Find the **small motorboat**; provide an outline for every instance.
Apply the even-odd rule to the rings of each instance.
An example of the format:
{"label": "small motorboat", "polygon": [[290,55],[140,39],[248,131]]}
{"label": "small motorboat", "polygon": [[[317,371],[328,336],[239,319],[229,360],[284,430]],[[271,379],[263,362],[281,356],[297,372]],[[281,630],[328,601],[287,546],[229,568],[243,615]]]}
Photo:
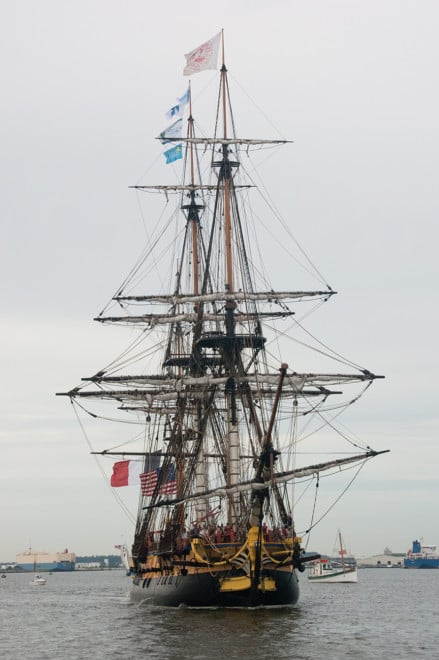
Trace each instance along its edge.
{"label": "small motorboat", "polygon": [[340,529],[338,532],[339,546],[339,554],[341,559],[338,561],[325,558],[321,558],[313,562],[312,572],[308,576],[308,580],[317,582],[328,583],[354,583],[358,582],[357,564],[354,558],[345,558],[346,552],[343,545]]}
{"label": "small motorboat", "polygon": [[46,582],[45,578],[38,574],[36,574],[33,579],[30,583],[31,585],[38,586],[44,585],[47,583]]}

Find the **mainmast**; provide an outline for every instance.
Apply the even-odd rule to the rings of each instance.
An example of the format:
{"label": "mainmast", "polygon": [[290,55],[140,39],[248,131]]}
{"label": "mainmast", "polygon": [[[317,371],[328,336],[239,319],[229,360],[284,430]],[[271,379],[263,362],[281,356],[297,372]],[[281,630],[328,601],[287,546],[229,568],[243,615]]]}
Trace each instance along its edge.
{"label": "mainmast", "polygon": [[[226,465],[227,469],[226,478],[228,487],[232,487],[240,482],[240,443],[238,425],[236,380],[237,370],[237,362],[241,359],[235,343],[235,321],[234,314],[236,307],[236,303],[232,298],[226,301],[225,312],[225,320],[227,341],[224,353],[226,364],[226,371],[230,377],[225,386],[227,415],[226,458]],[[224,234],[225,248],[225,281],[224,285],[226,294],[233,294],[234,284],[232,241],[231,197],[232,175],[232,167],[238,167],[239,163],[230,161],[229,156],[227,112],[227,69],[225,63],[224,30],[222,36],[221,94],[223,122],[223,131],[222,158],[219,179],[223,189]],[[228,497],[228,524],[235,526],[240,520],[240,500],[239,495],[235,494]]]}
{"label": "mainmast", "polygon": [[[232,252],[232,232],[231,223],[230,200],[231,169],[229,159],[228,146],[225,141],[222,146],[223,161],[224,205],[225,241],[226,275],[225,289],[227,293],[233,293],[233,275]],[[227,70],[225,64],[224,37],[224,32],[222,32],[222,56],[221,79],[222,101],[223,123],[223,138],[227,141],[227,100],[226,96],[227,84]]]}

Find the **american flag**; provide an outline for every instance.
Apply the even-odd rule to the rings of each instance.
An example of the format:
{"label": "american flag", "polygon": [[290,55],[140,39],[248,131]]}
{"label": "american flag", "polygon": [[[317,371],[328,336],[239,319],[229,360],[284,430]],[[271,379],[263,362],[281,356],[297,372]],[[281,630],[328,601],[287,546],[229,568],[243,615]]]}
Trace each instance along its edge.
{"label": "american flag", "polygon": [[176,486],[175,467],[173,463],[167,468],[159,467],[151,471],[141,474],[140,473],[141,490],[143,495],[148,496],[152,496],[154,493],[160,476],[161,484],[157,494],[176,494]]}

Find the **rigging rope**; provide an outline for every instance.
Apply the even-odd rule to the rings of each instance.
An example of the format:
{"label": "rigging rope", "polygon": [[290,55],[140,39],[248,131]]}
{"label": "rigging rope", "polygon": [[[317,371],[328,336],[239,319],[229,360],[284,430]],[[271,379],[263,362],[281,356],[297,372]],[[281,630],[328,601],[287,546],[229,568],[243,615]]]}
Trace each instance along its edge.
{"label": "rigging rope", "polygon": [[317,474],[315,492],[313,506],[310,523],[310,526],[306,533],[308,536],[306,545],[306,549],[308,546],[310,538],[309,532],[313,527],[313,522],[315,514],[317,500],[318,488],[319,488],[320,476],[321,475]]}
{"label": "rigging rope", "polygon": [[102,466],[97,457],[93,452],[93,448],[83,425],[76,409],[77,402],[76,402],[71,399],[71,403],[73,407],[78,422],[81,429],[86,442],[91,452],[101,474],[107,486],[115,499],[128,519],[133,525],[135,522],[135,517],[133,516],[128,508],[112,486],[111,485],[105,472]]}
{"label": "rigging rope", "polygon": [[[352,484],[357,477],[359,473],[366,463],[367,459],[360,464],[360,465],[352,478],[346,486],[339,495],[322,515],[319,519],[312,523],[303,533],[305,535],[309,534],[311,530],[323,520],[336,505],[345,494]],[[352,467],[345,469],[353,469]],[[324,476],[329,476],[328,474]]]}

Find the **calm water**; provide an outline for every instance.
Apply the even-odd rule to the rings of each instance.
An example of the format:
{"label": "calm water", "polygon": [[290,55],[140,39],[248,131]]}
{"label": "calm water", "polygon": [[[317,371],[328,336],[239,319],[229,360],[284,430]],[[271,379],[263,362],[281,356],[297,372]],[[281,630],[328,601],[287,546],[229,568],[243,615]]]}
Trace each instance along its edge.
{"label": "calm water", "polygon": [[384,658],[439,658],[439,570],[365,569],[359,571],[359,583],[351,585],[308,584],[305,577],[301,577],[301,601],[296,607],[279,610],[172,610],[132,605],[129,600],[129,580],[122,571],[111,571],[48,575],[46,586],[38,587],[28,584],[32,576],[12,575],[0,580],[0,655],[3,660],[31,659],[36,660],[103,660],[144,658],[209,660],[282,658],[338,660],[353,658],[357,660]]}

